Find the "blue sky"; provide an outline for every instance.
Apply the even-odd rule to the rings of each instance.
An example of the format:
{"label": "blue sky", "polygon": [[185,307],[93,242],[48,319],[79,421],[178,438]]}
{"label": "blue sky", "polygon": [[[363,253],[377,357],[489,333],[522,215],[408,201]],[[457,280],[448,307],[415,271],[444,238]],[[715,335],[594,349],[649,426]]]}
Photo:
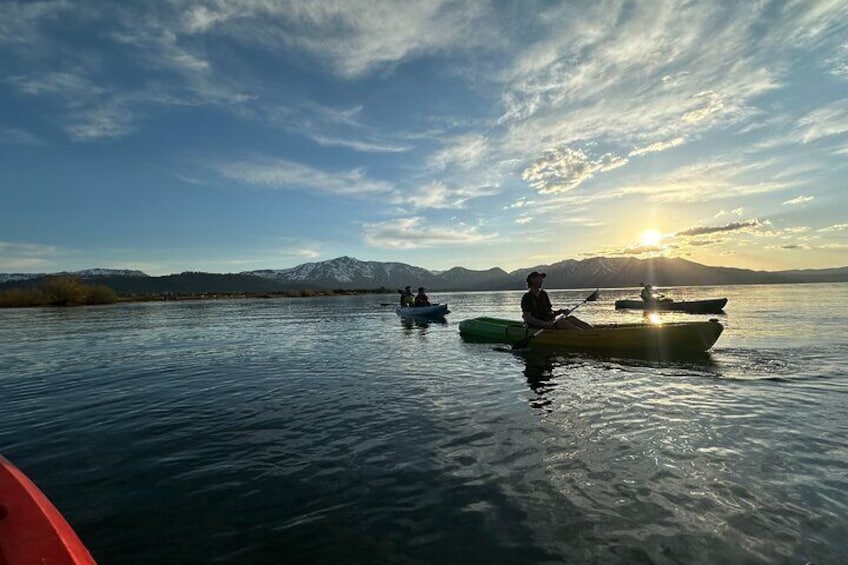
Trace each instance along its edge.
{"label": "blue sky", "polygon": [[706,264],[769,270],[848,266],[848,2],[830,0],[703,2],[540,1],[536,2],[185,0],[130,2],[54,1],[0,2],[0,272],[50,272],[98,267],[139,269],[154,275],[196,270],[222,273],[285,267],[347,255],[366,260],[399,261],[436,270],[456,266],[511,269],[592,256],[681,257]]}

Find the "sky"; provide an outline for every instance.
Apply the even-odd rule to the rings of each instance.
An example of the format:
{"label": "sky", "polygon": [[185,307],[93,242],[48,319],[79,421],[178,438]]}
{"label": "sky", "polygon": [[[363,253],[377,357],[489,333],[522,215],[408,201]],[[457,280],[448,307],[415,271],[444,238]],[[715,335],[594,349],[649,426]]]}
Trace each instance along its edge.
{"label": "sky", "polygon": [[346,255],[363,260],[403,262],[437,271],[453,267],[514,269],[588,257],[679,257],[709,265],[771,270],[848,266],[848,2],[843,0],[727,1],[467,1],[294,0],[2,1],[0,11],[0,273],[38,273],[100,268],[138,269],[154,276],[193,270],[222,273],[284,268]]}

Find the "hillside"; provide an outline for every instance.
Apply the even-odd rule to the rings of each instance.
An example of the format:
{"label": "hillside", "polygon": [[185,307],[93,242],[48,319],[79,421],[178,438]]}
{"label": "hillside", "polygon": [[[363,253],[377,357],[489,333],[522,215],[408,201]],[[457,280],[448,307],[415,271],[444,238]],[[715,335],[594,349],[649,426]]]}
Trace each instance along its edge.
{"label": "hillside", "polygon": [[[609,288],[637,286],[643,282],[661,286],[684,286],[826,282],[848,282],[848,267],[817,270],[796,270],[771,272],[708,266],[681,259],[592,258],[583,260],[566,260],[548,265],[537,265],[507,272],[499,268],[475,271],[458,266],[438,274],[420,267],[394,262],[361,261],[350,257],[340,257],[329,261],[306,263],[289,269],[263,270],[226,274],[190,272],[161,276],[149,276],[139,271],[122,271],[106,269],[94,269],[72,273],[54,273],[65,275],[71,274],[84,280],[107,286],[122,295],[181,293],[261,293],[300,290],[385,290],[390,292],[408,285],[415,287],[423,286],[430,291],[452,291],[519,290],[525,288],[525,276],[534,269],[548,274],[545,284],[547,288]],[[38,285],[53,274],[16,274],[0,275],[0,290]]]}

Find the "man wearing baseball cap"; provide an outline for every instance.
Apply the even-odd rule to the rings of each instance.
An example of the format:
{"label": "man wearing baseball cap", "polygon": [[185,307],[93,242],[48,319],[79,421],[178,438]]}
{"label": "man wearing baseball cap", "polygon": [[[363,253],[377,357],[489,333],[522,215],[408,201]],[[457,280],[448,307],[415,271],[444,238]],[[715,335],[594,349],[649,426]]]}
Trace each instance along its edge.
{"label": "man wearing baseball cap", "polygon": [[553,311],[551,303],[546,291],[542,290],[542,286],[546,273],[534,271],[528,275],[526,279],[529,290],[523,295],[521,303],[523,321],[530,327],[550,329],[550,328],[563,329],[584,329],[591,328],[591,325],[573,316],[568,316],[570,310],[564,309]]}

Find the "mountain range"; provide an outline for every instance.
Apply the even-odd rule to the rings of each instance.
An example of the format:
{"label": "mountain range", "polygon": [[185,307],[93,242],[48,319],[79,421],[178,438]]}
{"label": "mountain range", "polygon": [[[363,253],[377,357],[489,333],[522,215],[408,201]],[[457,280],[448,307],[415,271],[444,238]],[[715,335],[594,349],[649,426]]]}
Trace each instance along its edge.
{"label": "mountain range", "polygon": [[395,290],[410,285],[415,289],[421,285],[429,291],[475,291],[524,289],[526,275],[535,270],[547,273],[546,288],[605,288],[634,287],[643,282],[659,286],[695,286],[829,282],[848,282],[848,267],[825,269],[765,271],[708,266],[678,258],[654,258],[648,259],[599,257],[581,260],[565,260],[547,265],[538,265],[507,272],[502,269],[474,270],[458,267],[440,273],[399,262],[363,261],[345,256],[325,261],[305,263],[289,269],[248,271],[226,274],[191,272],[153,277],[136,270],[95,269],[73,272],[31,274],[0,274],[0,290],[35,286],[52,276],[75,276],[85,281],[108,286],[120,294],[184,293],[282,292],[296,290]]}

